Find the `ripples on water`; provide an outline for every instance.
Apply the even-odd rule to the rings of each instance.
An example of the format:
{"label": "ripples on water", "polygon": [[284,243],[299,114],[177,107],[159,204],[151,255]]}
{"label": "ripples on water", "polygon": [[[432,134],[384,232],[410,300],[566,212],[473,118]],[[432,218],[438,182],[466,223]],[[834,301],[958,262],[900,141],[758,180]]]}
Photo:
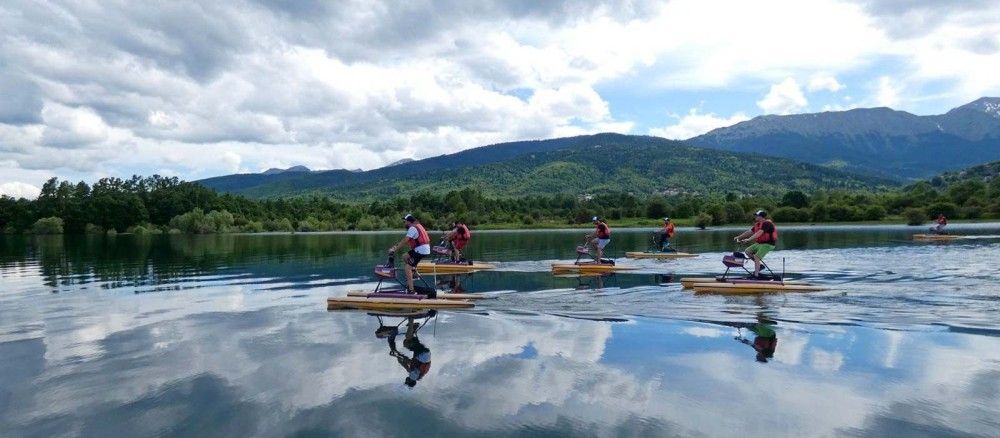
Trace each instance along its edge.
{"label": "ripples on water", "polygon": [[[433,354],[432,370],[411,390],[401,385],[406,373],[389,353],[388,342],[373,335],[380,322],[363,312],[326,312],[324,298],[373,286],[369,270],[397,234],[204,236],[1,238],[0,257],[0,433],[4,435],[281,435],[290,433],[360,435],[530,434],[730,436],[735,430],[758,436],[965,434],[998,436],[1000,411],[999,271],[1000,239],[921,244],[908,240],[914,229],[901,227],[831,228],[783,230],[782,248],[768,257],[792,275],[832,287],[830,292],[744,296],[701,295],[680,289],[681,276],[715,274],[736,230],[682,233],[675,244],[703,257],[665,262],[632,260],[641,270],[602,278],[554,278],[548,271],[550,262],[568,258],[579,232],[478,233],[471,250],[500,268],[461,279],[467,291],[497,295],[467,312],[442,312],[417,333]],[[755,324],[774,328],[778,341],[772,357],[762,357],[753,349]],[[613,246],[619,253],[645,246],[646,233],[616,232]],[[955,227],[963,234],[998,234],[996,225]]]}

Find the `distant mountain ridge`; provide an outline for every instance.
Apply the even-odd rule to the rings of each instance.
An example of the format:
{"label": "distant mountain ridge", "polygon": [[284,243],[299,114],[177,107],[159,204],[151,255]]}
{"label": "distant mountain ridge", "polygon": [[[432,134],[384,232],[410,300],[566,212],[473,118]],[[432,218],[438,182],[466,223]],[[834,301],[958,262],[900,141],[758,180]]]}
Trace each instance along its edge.
{"label": "distant mountain ridge", "polygon": [[767,115],[714,130],[686,141],[694,145],[738,152],[753,152],[798,160],[830,167],[892,178],[909,179],[924,178],[943,172],[1000,159],[1000,98],[984,97],[940,115],[920,116],[883,107],[785,116]]}
{"label": "distant mountain ridge", "polygon": [[[366,200],[412,194],[425,190],[435,192],[473,188],[493,196],[518,196],[559,193],[576,195],[607,192],[630,192],[640,195],[683,193],[727,193],[777,194],[786,190],[845,189],[869,188],[893,184],[887,180],[853,175],[839,171],[784,159],[699,148],[656,137],[613,134],[599,134],[541,141],[519,142],[488,146],[357,174],[346,174],[341,171],[316,172],[294,178],[274,174],[270,180],[228,191],[259,198],[321,194],[347,200]],[[246,176],[236,175],[201,181],[203,185],[220,190],[233,186],[232,181]]]}

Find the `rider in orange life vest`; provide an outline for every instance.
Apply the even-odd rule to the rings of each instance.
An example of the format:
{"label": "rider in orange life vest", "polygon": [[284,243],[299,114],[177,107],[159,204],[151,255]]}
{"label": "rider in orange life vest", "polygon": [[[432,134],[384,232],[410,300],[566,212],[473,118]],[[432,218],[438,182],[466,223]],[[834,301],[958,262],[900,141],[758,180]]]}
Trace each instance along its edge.
{"label": "rider in orange life vest", "polygon": [[669,217],[665,217],[663,220],[664,222],[663,227],[657,234],[657,248],[661,251],[668,251],[670,243],[669,241],[673,236],[675,232],[675,225],[671,222]]}
{"label": "rider in orange life vest", "polygon": [[451,244],[451,257],[453,262],[460,262],[462,258],[461,250],[467,245],[471,238],[471,232],[467,226],[461,221],[456,221],[452,223],[452,230],[445,235],[444,240]]}
{"label": "rider in orange life vest", "polygon": [[945,234],[944,230],[948,223],[947,219],[944,214],[939,214],[936,220],[936,226],[931,228],[930,231],[936,234]]}
{"label": "rider in orange life vest", "polygon": [[610,242],[611,231],[609,227],[605,222],[601,221],[599,217],[595,216],[591,219],[595,226],[595,230],[586,236],[590,245],[596,248],[596,259],[599,263],[603,258],[603,250]]}
{"label": "rider in orange life vest", "polygon": [[759,276],[762,262],[761,261],[775,246],[777,242],[778,232],[773,222],[767,218],[767,213],[763,210],[758,210],[754,216],[755,222],[752,228],[739,235],[734,238],[735,241],[744,243],[753,241],[754,243],[744,252],[749,256],[753,258],[755,266],[753,277]]}
{"label": "rider in orange life vest", "polygon": [[405,262],[404,265],[407,283],[407,288],[410,293],[415,293],[414,282],[414,271],[417,265],[422,258],[430,254],[430,240],[429,236],[424,228],[412,214],[407,214],[403,219],[407,227],[407,231],[405,237],[389,249],[389,254],[393,254],[404,245],[408,245],[410,249],[404,257]]}

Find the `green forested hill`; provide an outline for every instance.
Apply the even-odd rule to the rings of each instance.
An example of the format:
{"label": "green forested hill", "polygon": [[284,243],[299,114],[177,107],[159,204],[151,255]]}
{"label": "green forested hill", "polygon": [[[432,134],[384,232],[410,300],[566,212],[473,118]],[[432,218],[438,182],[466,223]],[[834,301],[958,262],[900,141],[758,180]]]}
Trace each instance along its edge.
{"label": "green forested hill", "polygon": [[381,169],[379,175],[364,175],[316,186],[307,183],[313,174],[248,188],[237,192],[254,197],[275,197],[322,194],[345,200],[357,200],[408,195],[423,191],[442,192],[466,188],[478,189],[488,196],[511,196],[565,194],[573,195],[630,192],[638,196],[657,194],[735,193],[773,196],[789,190],[813,191],[817,189],[858,189],[893,185],[891,181],[861,176],[785,159],[699,148],[655,137],[602,134],[577,138],[564,148],[534,153],[525,153],[506,160],[476,166],[441,168],[415,173],[401,168],[399,174]]}

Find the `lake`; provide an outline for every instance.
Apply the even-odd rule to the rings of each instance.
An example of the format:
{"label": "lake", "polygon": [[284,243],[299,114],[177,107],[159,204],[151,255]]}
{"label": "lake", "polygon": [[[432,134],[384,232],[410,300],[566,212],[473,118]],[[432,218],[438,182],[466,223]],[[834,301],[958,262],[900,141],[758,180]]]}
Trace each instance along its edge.
{"label": "lake", "polygon": [[[475,232],[468,256],[497,264],[499,269],[456,279],[466,292],[496,295],[470,309],[400,317],[378,316],[361,311],[327,311],[325,298],[375,286],[371,270],[403,232],[192,236],[0,236],[0,436],[767,436],[1000,436],[1000,224],[953,224],[955,234],[995,236],[941,243],[912,242],[926,227],[880,226],[783,227],[779,248],[767,257],[772,267],[831,289],[823,292],[737,296],[693,294],[676,282],[680,277],[719,274],[721,255],[734,250],[732,237],[742,229],[680,230],[673,245],[701,257],[674,261],[627,261],[641,269],[600,278],[555,278],[548,269],[554,260],[571,260],[584,231]],[[646,248],[649,231],[614,230],[610,256]],[[431,365],[413,387],[403,384],[409,372],[400,364],[427,350]]]}

